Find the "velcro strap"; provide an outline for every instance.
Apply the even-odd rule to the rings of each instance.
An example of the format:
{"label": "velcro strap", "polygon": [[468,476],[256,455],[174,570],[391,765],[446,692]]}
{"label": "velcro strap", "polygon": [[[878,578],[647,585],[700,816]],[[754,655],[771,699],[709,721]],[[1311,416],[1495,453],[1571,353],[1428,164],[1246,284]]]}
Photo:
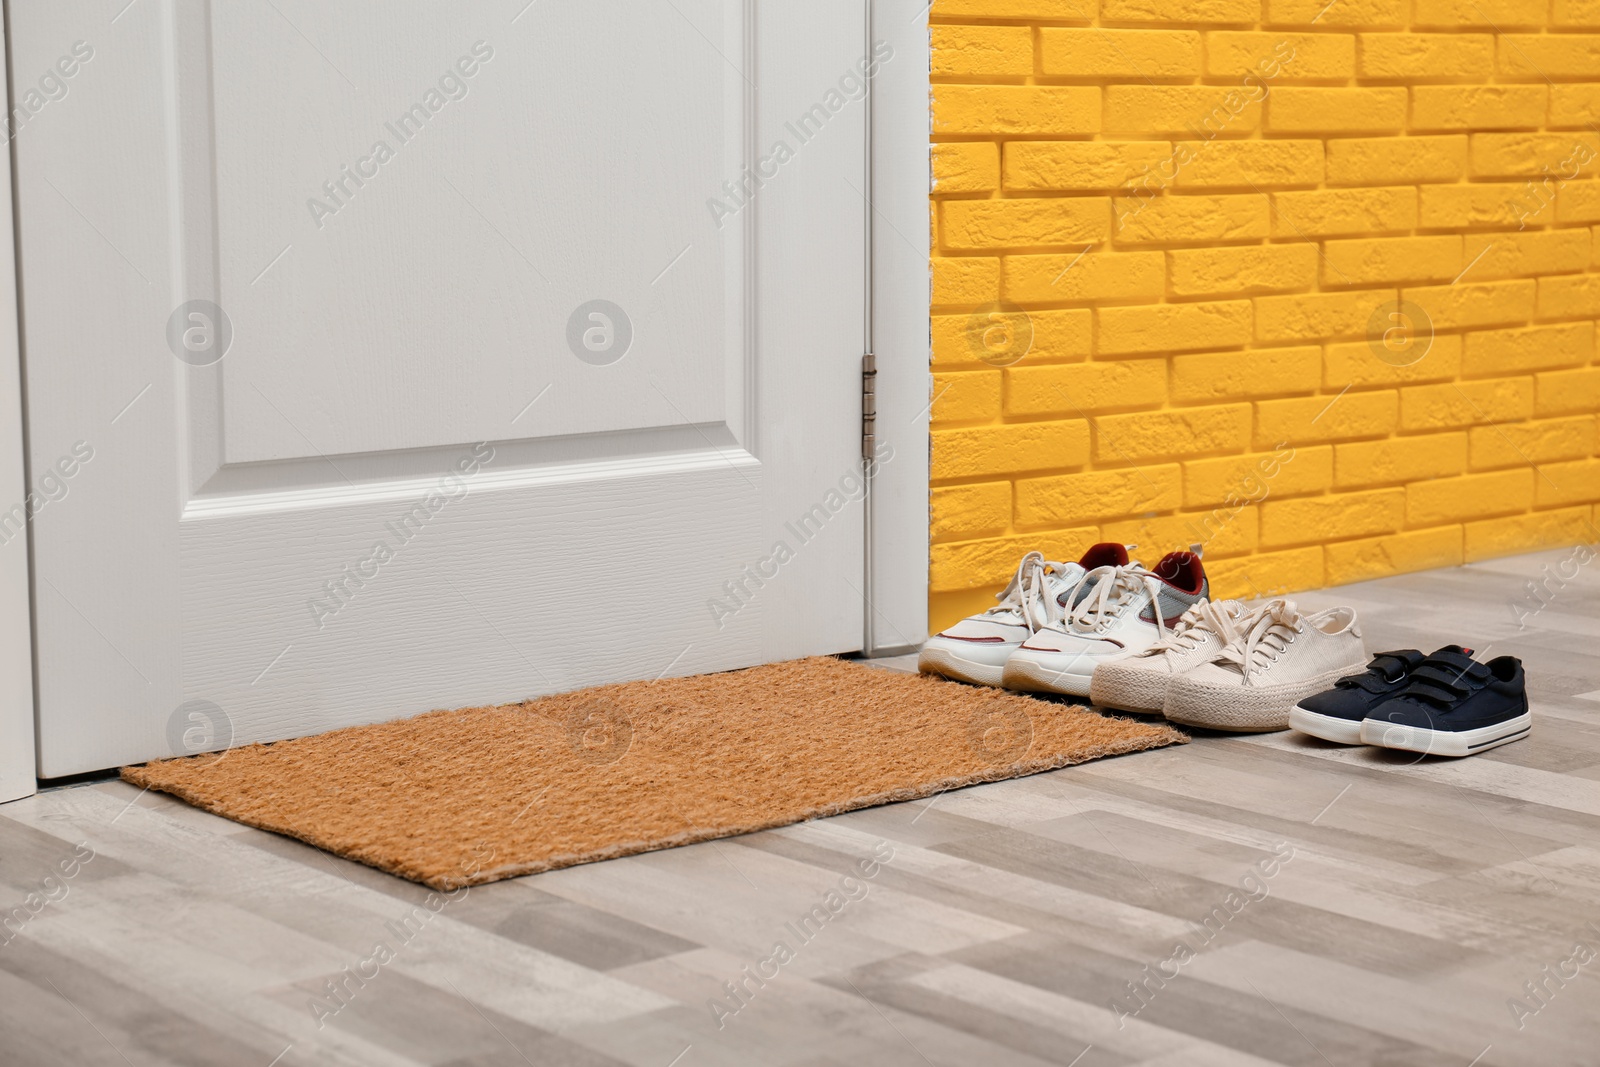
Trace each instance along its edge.
{"label": "velcro strap", "polygon": [[1466,696],[1489,676],[1488,668],[1466,657],[1450,654],[1449,659],[1464,663],[1464,668],[1457,670],[1451,670],[1445,656],[1431,657],[1413,673],[1402,695],[1413,696],[1443,704],[1453,703]]}
{"label": "velcro strap", "polygon": [[1381,672],[1370,670],[1362,674],[1349,676],[1340,679],[1335,683],[1336,687],[1360,689],[1373,694],[1381,693],[1391,684]]}
{"label": "velcro strap", "polygon": [[1414,671],[1411,677],[1413,681],[1425,681],[1465,693],[1474,688],[1468,679],[1474,677],[1471,671],[1459,671],[1447,669],[1443,665],[1429,661]]}
{"label": "velcro strap", "polygon": [[1470,657],[1459,653],[1442,651],[1427,658],[1419,671],[1425,669],[1430,665],[1438,665],[1450,669],[1453,675],[1465,674],[1470,677],[1481,679],[1488,674],[1487,668]]}
{"label": "velcro strap", "polygon": [[1394,677],[1409,670],[1415,665],[1420,665],[1420,660],[1403,655],[1397,652],[1380,652],[1375,654],[1368,668],[1380,670],[1387,676]]}
{"label": "velcro strap", "polygon": [[1463,696],[1463,692],[1442,686],[1436,685],[1431,682],[1415,680],[1400,692],[1400,696],[1424,699],[1441,704],[1453,704]]}
{"label": "velcro strap", "polygon": [[1374,694],[1379,693],[1404,676],[1411,665],[1406,658],[1394,653],[1376,653],[1370,662],[1365,673],[1339,678],[1335,687],[1358,688]]}

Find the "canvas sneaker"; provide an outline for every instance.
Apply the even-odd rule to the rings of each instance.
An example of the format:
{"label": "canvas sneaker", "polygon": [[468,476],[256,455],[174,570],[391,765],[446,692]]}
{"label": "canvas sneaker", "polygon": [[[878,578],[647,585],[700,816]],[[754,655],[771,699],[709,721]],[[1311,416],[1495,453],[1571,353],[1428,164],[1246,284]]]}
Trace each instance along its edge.
{"label": "canvas sneaker", "polygon": [[1376,653],[1364,672],[1340,678],[1332,688],[1309,696],[1290,710],[1289,725],[1292,729],[1329,741],[1352,745],[1361,743],[1361,724],[1371,710],[1405,688],[1412,672],[1424,662],[1424,654],[1417,650],[1407,649]]}
{"label": "canvas sneaker", "polygon": [[1522,664],[1514,657],[1502,656],[1483,664],[1473,659],[1469,650],[1450,645],[1430,656],[1410,676],[1408,684],[1390,699],[1374,708],[1361,725],[1361,741],[1371,745],[1442,756],[1461,757],[1475,754],[1530,736],[1531,719]]}
{"label": "canvas sneaker", "polygon": [[1288,726],[1290,709],[1305,698],[1330,687],[1339,678],[1360,671],[1367,659],[1354,609],[1343,606],[1308,615],[1301,614],[1292,600],[1276,599],[1258,608],[1246,622],[1243,639],[1224,649],[1216,658],[1171,681],[1162,714],[1174,722],[1226,731],[1251,732],[1282,730]]}
{"label": "canvas sneaker", "polygon": [[1005,663],[1001,684],[1010,689],[1088,697],[1095,668],[1106,662],[1135,655],[1166,639],[1187,610],[1208,599],[1209,585],[1197,551],[1170,553],[1151,571],[1135,561],[1092,569],[1082,578],[1082,592],[1070,606],[1064,618],[1038,630],[1018,646]]}
{"label": "canvas sneaker", "polygon": [[1199,602],[1185,611],[1166,639],[1135,655],[1097,664],[1092,675],[1089,696],[1092,704],[1121,710],[1161,714],[1167,691],[1172,679],[1203,663],[1208,662],[1239,637],[1238,625],[1248,614],[1246,606],[1237,600]]}
{"label": "canvas sneaker", "polygon": [[1010,583],[996,597],[999,605],[966,619],[930,638],[923,647],[918,660],[919,671],[976,684],[999,686],[1006,658],[1027,638],[1051,620],[1064,616],[1070,597],[1088,571],[1119,561],[1127,562],[1126,546],[1103,542],[1090,548],[1078,563],[1047,561],[1040,552],[1026,553]]}

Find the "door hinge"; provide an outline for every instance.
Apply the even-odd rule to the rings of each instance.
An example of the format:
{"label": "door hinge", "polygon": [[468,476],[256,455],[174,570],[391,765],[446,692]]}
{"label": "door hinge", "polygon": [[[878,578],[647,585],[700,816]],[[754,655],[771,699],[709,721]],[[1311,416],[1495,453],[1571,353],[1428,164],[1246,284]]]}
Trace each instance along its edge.
{"label": "door hinge", "polygon": [[875,355],[869,352],[862,356],[862,458],[869,460],[873,457],[875,450],[875,432],[876,398],[875,386],[876,374]]}

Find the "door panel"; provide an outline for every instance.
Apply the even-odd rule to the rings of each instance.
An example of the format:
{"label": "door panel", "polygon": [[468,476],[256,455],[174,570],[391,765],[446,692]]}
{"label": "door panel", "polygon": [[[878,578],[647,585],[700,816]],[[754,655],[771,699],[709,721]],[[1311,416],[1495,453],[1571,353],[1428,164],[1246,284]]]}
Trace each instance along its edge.
{"label": "door panel", "polygon": [[[35,516],[41,772],[50,775],[615,680],[712,670],[860,646],[863,530],[859,494],[858,365],[863,307],[864,105],[834,89],[867,55],[861,0],[759,4],[723,0],[313,4],[172,0],[93,17],[54,5],[13,5],[14,71],[44,69],[80,39],[94,48],[70,87],[16,142],[32,464],[86,449],[64,495]],[[736,189],[780,140],[791,152],[749,198]]]}
{"label": "door panel", "polygon": [[[740,165],[744,134],[736,107],[747,86],[705,45],[696,26],[667,3],[602,0],[529,11],[518,24],[526,43],[473,38],[446,8],[431,4],[399,37],[422,34],[437,47],[415,50],[409,76],[376,76],[372,89],[354,95],[265,3],[216,4],[211,46],[216,85],[217,242],[221,283],[239,339],[223,374],[222,456],[229,464],[317,455],[292,425],[326,425],[314,447],[331,454],[437,446],[504,436],[505,421],[546,384],[560,401],[540,410],[527,432],[547,436],[725,421],[723,368],[740,357],[741,337],[724,334],[725,282],[738,265],[738,231],[707,232],[705,211],[690,211]],[[636,334],[627,358],[651,374],[598,373],[577,359],[537,360],[535,338],[563,336],[571,309],[600,296],[630,311]],[[363,20],[329,19],[320,39],[363,86],[389,63],[395,32],[375,37]],[[288,102],[259,88],[285,77],[320,88]],[[722,5],[704,0],[680,9],[718,33]],[[196,196],[185,201],[198,226],[214,215],[212,206]],[[263,41],[296,60],[274,75]],[[604,62],[573,42],[604,41]],[[669,401],[648,378],[679,383]],[[307,131],[317,131],[308,150],[291,150]],[[601,127],[621,119],[625,138]],[[288,245],[283,261],[255,278]]]}

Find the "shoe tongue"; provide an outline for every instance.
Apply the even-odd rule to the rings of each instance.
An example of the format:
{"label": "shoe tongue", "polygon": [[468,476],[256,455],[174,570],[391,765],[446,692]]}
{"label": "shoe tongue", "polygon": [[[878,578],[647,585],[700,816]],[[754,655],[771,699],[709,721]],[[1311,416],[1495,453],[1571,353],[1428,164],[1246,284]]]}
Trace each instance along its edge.
{"label": "shoe tongue", "polygon": [[1102,542],[1094,545],[1087,550],[1080,560],[1080,565],[1086,570],[1093,570],[1100,567],[1115,566],[1119,567],[1128,565],[1129,559],[1125,545],[1113,542]]}

